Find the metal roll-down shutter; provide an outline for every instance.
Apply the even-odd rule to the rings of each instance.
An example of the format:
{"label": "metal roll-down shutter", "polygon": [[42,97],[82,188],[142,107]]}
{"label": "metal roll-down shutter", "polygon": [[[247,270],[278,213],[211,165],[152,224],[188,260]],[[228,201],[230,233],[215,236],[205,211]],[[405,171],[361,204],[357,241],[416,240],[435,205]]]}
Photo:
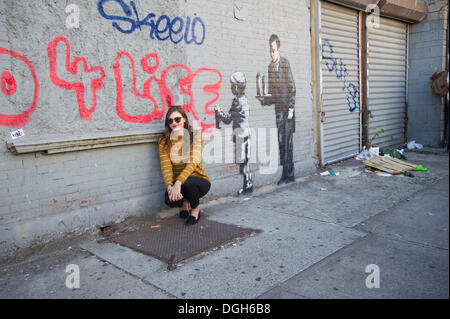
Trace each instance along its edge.
{"label": "metal roll-down shutter", "polygon": [[371,139],[377,131],[383,130],[386,131],[372,141],[372,145],[381,147],[398,146],[404,143],[405,125],[405,118],[407,59],[407,26],[405,23],[384,18],[380,18],[379,24],[379,28],[368,27],[368,69],[367,73],[368,79],[368,95],[367,99],[368,103],[369,119],[368,138]]}
{"label": "metal roll-down shutter", "polygon": [[324,164],[353,156],[359,152],[361,139],[360,120],[359,58],[359,15],[357,11],[321,1],[320,14],[321,76],[322,98],[321,116],[322,122],[321,132],[322,136],[321,149]]}

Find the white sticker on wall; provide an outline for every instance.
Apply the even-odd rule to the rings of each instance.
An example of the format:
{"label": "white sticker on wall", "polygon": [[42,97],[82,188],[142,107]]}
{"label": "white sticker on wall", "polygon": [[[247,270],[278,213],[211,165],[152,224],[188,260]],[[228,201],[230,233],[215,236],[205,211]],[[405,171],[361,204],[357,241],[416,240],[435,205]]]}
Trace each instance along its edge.
{"label": "white sticker on wall", "polygon": [[21,137],[25,136],[24,135],[23,129],[18,129],[18,130],[11,132],[10,133],[12,138],[15,139]]}

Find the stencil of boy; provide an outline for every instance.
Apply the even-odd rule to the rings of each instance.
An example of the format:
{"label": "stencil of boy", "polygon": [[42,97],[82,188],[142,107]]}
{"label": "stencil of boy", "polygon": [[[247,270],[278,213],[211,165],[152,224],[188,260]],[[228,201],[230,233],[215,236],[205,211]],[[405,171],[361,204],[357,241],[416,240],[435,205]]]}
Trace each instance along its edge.
{"label": "stencil of boy", "polygon": [[248,139],[250,135],[249,118],[249,105],[248,100],[245,95],[246,83],[246,79],[244,73],[240,72],[235,72],[230,77],[231,90],[234,96],[230,110],[226,114],[219,105],[215,104],[215,112],[216,126],[219,130],[221,121],[226,124],[233,122],[232,126],[233,130],[233,141],[235,144],[235,164],[239,163],[240,172],[243,176],[243,187],[238,191],[238,195],[250,193],[253,191],[253,185],[252,174],[249,165],[249,143]]}

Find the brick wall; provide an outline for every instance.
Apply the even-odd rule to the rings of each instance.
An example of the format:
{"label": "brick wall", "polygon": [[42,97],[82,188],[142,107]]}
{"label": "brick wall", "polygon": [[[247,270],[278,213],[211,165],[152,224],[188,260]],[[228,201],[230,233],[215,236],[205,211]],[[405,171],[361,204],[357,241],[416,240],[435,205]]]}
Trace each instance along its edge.
{"label": "brick wall", "polygon": [[[0,124],[0,204],[0,256],[10,255],[18,248],[41,243],[76,230],[82,231],[129,216],[149,215],[163,208],[163,184],[156,145],[152,143],[96,149],[48,155],[41,152],[13,155],[5,144],[11,141],[10,132],[21,127],[25,133],[23,140],[59,136],[91,135],[100,132],[131,132],[138,130],[161,131],[164,123],[156,119],[143,123],[121,117],[116,109],[118,81],[115,66],[118,52],[126,51],[132,56],[136,65],[137,90],[143,92],[143,82],[150,77],[141,68],[141,59],[152,51],[159,56],[159,68],[154,75],[158,78],[164,69],[179,64],[189,67],[192,73],[201,68],[213,69],[201,74],[191,82],[195,112],[204,124],[214,124],[214,115],[206,114],[204,107],[215,95],[204,92],[204,86],[217,83],[219,73],[223,79],[218,92],[218,102],[227,111],[233,98],[230,88],[229,78],[232,73],[238,71],[244,72],[247,78],[246,95],[250,104],[250,126],[255,129],[276,127],[274,106],[261,106],[256,97],[256,73],[266,73],[270,60],[268,39],[273,32],[279,35],[281,42],[281,55],[289,60],[296,85],[296,131],[294,137],[294,157],[296,176],[306,175],[314,171],[312,116],[309,0],[263,1],[250,0],[242,1],[135,1],[140,20],[151,11],[158,17],[165,15],[171,19],[178,17],[186,23],[188,17],[201,19],[205,27],[205,38],[202,44],[150,39],[150,27],[143,25],[128,33],[122,33],[111,25],[116,21],[122,29],[130,29],[130,22],[107,19],[100,13],[99,1],[82,1],[78,0],[51,2],[46,1],[20,2],[5,0],[0,2],[0,26],[0,46],[7,50],[18,52],[31,62],[37,75],[39,94],[36,107],[24,123]],[[49,44],[58,37],[64,37],[70,44],[72,62],[75,56],[85,58],[89,67],[102,67],[105,74],[102,88],[96,89],[97,107],[88,118],[79,111],[80,103],[74,91],[58,87],[52,80],[50,67]],[[14,115],[26,111],[31,103],[34,86],[30,72],[23,63],[3,53],[0,57],[0,73],[10,69],[17,83],[16,93],[9,97],[0,90],[0,115]],[[211,190],[203,201],[235,193],[243,185],[238,166],[233,163],[211,163],[204,166],[213,181]],[[153,112],[153,104],[132,94],[131,64],[123,56],[120,60],[122,79],[124,112],[133,116]],[[91,79],[100,77],[100,71],[85,74],[80,78],[67,72],[64,63],[64,46],[61,40],[57,46],[57,76],[69,82],[82,82],[86,89],[85,102],[88,109],[92,104]],[[253,164],[256,187],[279,181],[281,168],[274,174],[260,174],[259,164]],[[80,28],[67,29],[66,19],[70,15],[65,10],[68,4],[76,4],[80,10]],[[179,93],[178,80],[186,73],[180,69],[167,74],[167,87],[173,93]],[[126,17],[117,1],[104,1],[104,14]],[[201,27],[197,21],[197,42],[201,37]],[[158,92],[154,80],[151,85],[152,92]],[[222,133],[232,125],[222,125]],[[164,105],[158,100],[159,109]]]}
{"label": "brick wall", "polygon": [[428,1],[428,12],[426,18],[419,23],[410,26],[409,45],[408,102],[408,118],[407,137],[408,141],[414,140],[418,143],[429,146],[440,147],[443,140],[444,119],[443,110],[443,99],[433,93],[430,87],[430,77],[435,71],[445,69],[446,49],[446,38],[448,1]]}

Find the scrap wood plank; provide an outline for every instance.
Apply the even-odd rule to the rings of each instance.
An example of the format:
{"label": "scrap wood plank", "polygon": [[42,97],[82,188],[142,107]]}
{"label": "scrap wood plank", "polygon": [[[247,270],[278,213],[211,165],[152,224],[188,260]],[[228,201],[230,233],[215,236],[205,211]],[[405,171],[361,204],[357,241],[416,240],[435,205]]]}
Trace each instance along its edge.
{"label": "scrap wood plank", "polygon": [[367,166],[381,170],[387,172],[391,174],[395,174],[398,170],[398,168],[394,168],[392,164],[386,161],[383,161],[381,157],[377,157],[367,161],[362,162]]}
{"label": "scrap wood plank", "polygon": [[391,174],[395,174],[399,171],[397,169],[393,169],[393,168],[389,166],[389,164],[378,161],[374,161],[372,158],[372,160],[364,162],[365,165],[370,167],[375,168],[382,171],[387,172]]}
{"label": "scrap wood plank", "polygon": [[407,166],[412,168],[413,169],[414,169],[419,165],[407,162],[404,161],[397,158],[393,158],[385,157],[383,158],[387,158],[392,162],[394,162],[400,164],[402,166]]}
{"label": "scrap wood plank", "polygon": [[362,162],[367,166],[371,167],[393,174],[400,174],[407,171],[411,171],[417,167],[418,165],[411,163],[405,162],[395,158],[389,157],[377,157],[370,160]]}

